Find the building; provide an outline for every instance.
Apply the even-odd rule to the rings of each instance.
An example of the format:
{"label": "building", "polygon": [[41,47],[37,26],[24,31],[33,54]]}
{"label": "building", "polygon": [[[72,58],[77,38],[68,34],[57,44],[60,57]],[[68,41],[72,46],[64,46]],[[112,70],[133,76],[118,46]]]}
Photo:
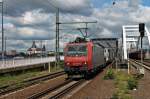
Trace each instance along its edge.
{"label": "building", "polygon": [[34,55],[41,54],[45,53],[46,49],[45,44],[42,48],[38,48],[36,45],[35,41],[33,41],[32,46],[27,50],[27,54],[30,55]]}
{"label": "building", "polygon": [[9,50],[11,51],[7,51],[6,54],[8,56],[16,56],[18,54],[16,50]]}

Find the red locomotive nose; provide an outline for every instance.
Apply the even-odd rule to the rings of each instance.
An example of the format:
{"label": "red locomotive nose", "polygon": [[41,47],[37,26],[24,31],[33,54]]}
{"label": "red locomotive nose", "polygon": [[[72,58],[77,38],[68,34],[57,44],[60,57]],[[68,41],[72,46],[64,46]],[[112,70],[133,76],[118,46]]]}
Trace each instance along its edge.
{"label": "red locomotive nose", "polygon": [[87,65],[87,58],[85,57],[68,57],[64,60],[66,60],[66,63],[64,63],[68,66],[80,66]]}

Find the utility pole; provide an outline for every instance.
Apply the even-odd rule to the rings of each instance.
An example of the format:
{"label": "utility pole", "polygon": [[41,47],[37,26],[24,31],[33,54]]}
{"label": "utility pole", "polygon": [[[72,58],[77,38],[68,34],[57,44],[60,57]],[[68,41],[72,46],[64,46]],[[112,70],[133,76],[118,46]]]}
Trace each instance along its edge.
{"label": "utility pole", "polygon": [[60,60],[60,56],[59,53],[60,55],[59,50],[59,29],[60,31],[59,26],[61,24],[74,24],[85,23],[86,25],[86,30],[85,28],[86,36],[87,38],[87,28],[88,30],[87,25],[89,23],[97,23],[97,21],[95,22],[73,22],[67,23],[59,22],[59,15],[60,9],[52,4],[52,3],[49,2],[51,6],[52,5],[55,9],[56,7],[57,12],[56,10],[56,35],[55,48],[55,61],[56,59],[55,64],[56,68],[59,64]]}
{"label": "utility pole", "polygon": [[57,8],[56,15],[56,41],[55,48],[56,46],[55,53],[55,58],[56,62],[55,60],[55,66],[57,67],[58,66],[60,61],[59,50],[59,23],[60,25],[59,20],[59,8]]}
{"label": "utility pole", "polygon": [[2,30],[1,28],[2,32],[2,60],[4,60],[4,33],[3,20],[3,0],[0,2],[2,10],[1,11],[2,17],[1,21],[2,19],[2,28],[1,26]]}
{"label": "utility pole", "polygon": [[42,40],[40,41],[41,47],[41,57],[42,59],[43,51],[43,41]]}
{"label": "utility pole", "polygon": [[5,51],[4,50],[6,56],[7,50],[6,52],[7,48],[6,50],[7,44],[6,43],[7,43],[6,39],[7,41],[7,37],[5,37]]}
{"label": "utility pole", "polygon": [[88,26],[87,28],[88,23],[84,23],[86,24],[85,34],[86,32],[86,39],[87,37],[87,32]]}
{"label": "utility pole", "polygon": [[56,34],[55,47],[55,67],[57,67],[57,65],[58,65],[60,60],[59,51],[59,24],[60,26],[59,17],[59,8],[54,5],[48,0],[48,3],[56,9]]}
{"label": "utility pole", "polygon": [[142,47],[143,43],[142,45],[143,41],[142,43],[143,37],[141,37],[141,63],[143,63],[143,48],[142,50],[143,46]]}
{"label": "utility pole", "polygon": [[127,48],[127,52],[128,56],[127,54],[128,58],[128,75],[130,72],[130,68],[129,59],[130,61],[129,57],[130,49],[130,44],[128,50]]}

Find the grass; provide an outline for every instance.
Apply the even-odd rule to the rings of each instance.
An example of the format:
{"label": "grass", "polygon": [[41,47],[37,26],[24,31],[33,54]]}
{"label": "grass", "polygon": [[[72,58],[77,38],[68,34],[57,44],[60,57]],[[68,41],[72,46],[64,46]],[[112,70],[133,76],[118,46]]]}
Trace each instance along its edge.
{"label": "grass", "polygon": [[134,89],[137,88],[138,83],[136,78],[132,75],[119,71],[120,72],[115,72],[115,81],[116,91],[113,95],[112,99],[132,99],[131,95],[130,95],[129,91]]}
{"label": "grass", "polygon": [[51,72],[55,72],[61,70],[65,69],[64,68],[63,65],[64,67],[64,62],[62,61],[60,61],[59,66],[55,66],[55,62],[52,62],[51,65],[52,65],[50,69]]}
{"label": "grass", "polygon": [[114,72],[112,68],[108,69],[104,77],[105,80],[112,79],[114,79]]}
{"label": "grass", "polygon": [[[41,71],[37,70],[32,70],[34,71],[27,71],[23,72],[20,74],[16,75],[6,74],[2,76],[0,76],[0,87],[12,84],[17,83],[19,86],[20,84],[20,83],[26,79],[30,79],[31,78],[36,77],[50,73],[48,71],[48,70]],[[51,68],[51,74],[52,72],[56,72],[62,70],[63,70],[62,66],[55,68],[54,66],[52,67]]]}
{"label": "grass", "polygon": [[131,95],[130,94],[130,90],[137,89],[138,85],[138,80],[142,78],[142,76],[138,74],[134,75],[128,74],[126,72],[122,71],[117,71],[113,69],[109,68],[111,69],[108,69],[104,77],[105,80],[113,79],[115,81],[115,85],[116,89],[115,87],[116,90],[111,99],[132,99]]}
{"label": "grass", "polygon": [[0,87],[3,86],[16,83],[19,83],[25,80],[25,79],[29,79],[30,78],[35,77],[49,73],[46,71],[41,71],[43,72],[39,71],[29,71],[18,75],[12,75],[8,74],[0,77]]}

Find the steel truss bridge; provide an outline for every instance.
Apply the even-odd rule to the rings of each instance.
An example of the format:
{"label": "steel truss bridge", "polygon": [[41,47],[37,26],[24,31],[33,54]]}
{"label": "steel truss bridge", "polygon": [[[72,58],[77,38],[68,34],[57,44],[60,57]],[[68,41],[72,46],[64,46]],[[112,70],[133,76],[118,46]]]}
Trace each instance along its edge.
{"label": "steel truss bridge", "polygon": [[[123,38],[123,45],[122,43],[123,47],[123,59],[127,60],[128,49],[130,49],[131,45],[137,46],[136,47],[137,50],[139,43],[140,39],[139,26],[140,25],[124,25],[123,27],[122,25],[123,35],[122,40]],[[150,32],[149,32],[147,27],[145,25],[145,37],[149,38],[148,39],[149,46],[150,48]]]}

